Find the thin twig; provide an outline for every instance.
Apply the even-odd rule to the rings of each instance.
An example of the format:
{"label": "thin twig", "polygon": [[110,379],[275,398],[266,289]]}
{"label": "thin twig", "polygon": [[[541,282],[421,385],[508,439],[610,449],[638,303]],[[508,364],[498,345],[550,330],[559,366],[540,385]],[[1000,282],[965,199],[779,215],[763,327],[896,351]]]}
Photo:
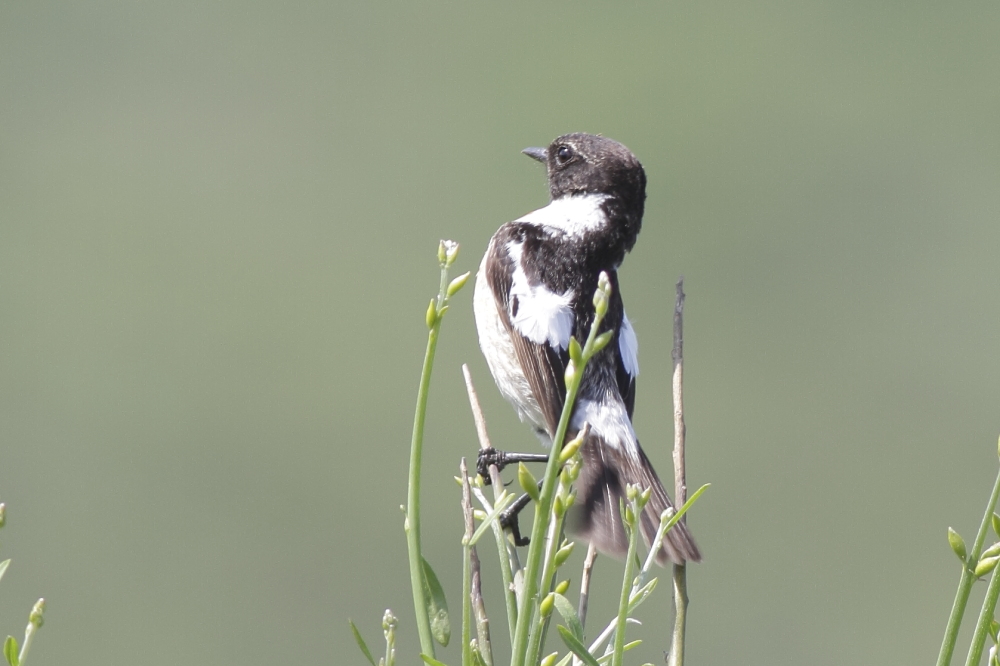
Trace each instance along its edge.
{"label": "thin twig", "polygon": [[[517,614],[517,601],[523,588],[522,581],[523,575],[517,550],[509,529],[500,532],[498,527],[497,531],[498,549],[506,550],[506,557],[500,555],[501,573],[505,586],[505,602],[512,643]],[[481,450],[492,448],[482,408],[467,364],[463,364],[462,368]],[[499,500],[504,487],[498,468],[494,465],[490,465],[488,470],[494,491],[494,501]]]}
{"label": "thin twig", "polygon": [[582,571],[578,613],[581,625],[585,627],[587,613],[589,600],[589,590],[592,572],[597,558],[598,552],[593,542],[591,542],[588,547]]}
{"label": "thin twig", "polygon": [[[685,297],[683,289],[683,276],[676,284],[676,297],[673,322],[673,378],[672,387],[674,411],[674,438],[673,457],[675,477],[675,500],[677,506],[683,506],[687,495],[685,460],[685,449],[686,427],[684,419],[683,394],[683,309]],[[669,666],[683,666],[684,656],[687,604],[686,564],[674,564],[673,569],[673,594],[676,613],[669,659]]]}
{"label": "thin twig", "polygon": [[[475,545],[469,548],[469,560],[471,571],[471,605],[476,624],[478,647],[480,653],[486,666],[492,666],[493,662],[489,626],[489,621],[482,595],[480,562]],[[475,531],[475,523],[471,498],[471,489],[465,457],[462,457],[460,467],[463,486],[462,497],[462,505],[465,522],[465,537],[470,541]]]}

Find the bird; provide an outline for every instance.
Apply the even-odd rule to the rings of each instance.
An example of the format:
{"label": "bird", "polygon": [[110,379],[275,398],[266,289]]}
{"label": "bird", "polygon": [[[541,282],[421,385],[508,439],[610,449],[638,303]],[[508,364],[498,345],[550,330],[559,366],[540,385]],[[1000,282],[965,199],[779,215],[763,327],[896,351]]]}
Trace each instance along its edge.
{"label": "bird", "polygon": [[[575,132],[558,137],[545,148],[526,148],[521,152],[546,165],[550,199],[548,205],[501,226],[491,238],[476,276],[474,311],[480,346],[500,393],[512,404],[521,420],[528,423],[545,446],[550,448],[567,394],[564,382],[571,336],[583,343],[595,317],[594,295],[600,275],[605,272],[613,290],[600,332],[613,331],[612,341],[588,362],[572,413],[567,439],[573,438],[589,423],[589,430],[580,450],[583,462],[576,485],[578,496],[566,522],[569,535],[591,543],[599,552],[620,558],[627,554],[628,542],[620,510],[628,483],[652,490],[639,522],[647,547],[655,537],[662,512],[674,505],[637,439],[632,423],[638,365],[638,344],[635,330],[625,313],[617,271],[635,244],[641,228],[646,192],[646,174],[638,158],[623,144],[599,135]],[[668,532],[656,557],[659,564],[701,561],[701,554],[685,522],[679,522]]]}

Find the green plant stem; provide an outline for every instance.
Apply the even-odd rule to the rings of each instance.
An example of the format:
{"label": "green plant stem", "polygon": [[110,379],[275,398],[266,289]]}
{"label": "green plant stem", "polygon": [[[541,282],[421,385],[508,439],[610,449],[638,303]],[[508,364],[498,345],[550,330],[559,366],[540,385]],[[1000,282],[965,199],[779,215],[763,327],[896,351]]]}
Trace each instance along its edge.
{"label": "green plant stem", "polygon": [[442,318],[446,310],[449,297],[448,268],[454,259],[454,255],[446,262],[444,255],[444,242],[439,253],[441,268],[440,285],[435,307],[433,320],[428,319],[429,330],[428,339],[419,385],[411,444],[406,517],[404,525],[407,539],[409,567],[416,622],[422,653],[433,658],[435,653],[426,597],[420,534],[420,489],[423,437],[430,380]]}
{"label": "green plant stem", "polygon": [[686,617],[688,602],[686,579],[686,564],[674,564],[673,569],[673,596],[675,604],[675,620],[672,637],[672,650],[669,656],[669,666],[682,666],[684,662],[684,654],[686,623]]}
{"label": "green plant stem", "polygon": [[629,502],[632,513],[633,520],[631,525],[625,524],[629,530],[629,545],[626,557],[625,568],[622,585],[612,657],[611,666],[621,666],[623,659],[626,627],[628,615],[629,600],[631,595],[638,537],[638,523],[641,513],[640,503],[635,499]]}
{"label": "green plant stem", "polygon": [[1000,572],[994,569],[978,621],[975,630],[965,666],[978,666],[981,658],[990,625],[993,619],[998,600],[1000,596]]}
{"label": "green plant stem", "polygon": [[965,565],[963,566],[959,585],[948,622],[936,666],[949,666],[952,658],[961,624],[975,577],[970,569],[969,562],[973,568],[980,556],[991,521],[995,507],[1000,496],[1000,473],[998,473],[990,500],[971,552]]}
{"label": "green plant stem", "polygon": [[440,324],[440,320],[430,329],[420,381],[411,447],[406,522],[406,530],[411,583],[417,627],[422,653],[434,658],[435,652],[426,603],[420,534],[420,486],[423,434],[429,385]]}
{"label": "green plant stem", "polygon": [[545,545],[544,536],[556,489],[556,482],[560,465],[559,459],[587,361],[594,352],[594,343],[601,320],[595,311],[595,317],[582,353],[582,361],[575,370],[566,387],[566,397],[560,419],[553,439],[539,500],[536,504],[530,544],[524,574],[523,602],[519,611],[512,653],[511,666],[525,666],[530,629],[538,608],[539,570]]}
{"label": "green plant stem", "polygon": [[[541,582],[539,588],[544,595],[552,591],[556,574],[555,557],[563,538],[564,516],[558,517],[552,512],[547,537]],[[540,659],[540,653],[548,628],[551,614],[534,627],[529,637],[527,663],[532,664],[537,663]],[[557,492],[564,497],[568,497],[570,489],[568,484],[564,484],[563,475],[560,475],[560,483]]]}

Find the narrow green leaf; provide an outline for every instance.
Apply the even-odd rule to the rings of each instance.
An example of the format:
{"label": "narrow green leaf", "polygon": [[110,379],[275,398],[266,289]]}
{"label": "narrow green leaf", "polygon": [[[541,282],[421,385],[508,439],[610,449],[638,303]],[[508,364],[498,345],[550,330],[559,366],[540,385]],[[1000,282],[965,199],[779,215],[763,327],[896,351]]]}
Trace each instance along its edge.
{"label": "narrow green leaf", "polygon": [[589,651],[584,644],[575,637],[571,631],[562,625],[558,625],[557,628],[560,635],[567,647],[588,666],[600,666],[598,661]]}
{"label": "narrow green leaf", "polygon": [[423,562],[425,587],[427,592],[427,611],[430,619],[432,636],[445,648],[450,640],[451,628],[445,595],[442,587],[436,575],[427,560],[422,558]]}
{"label": "narrow green leaf", "polygon": [[421,653],[420,656],[423,661],[430,666],[446,666],[444,663],[440,661],[428,656],[425,654]]}
{"label": "narrow green leaf", "polygon": [[582,643],[584,639],[584,630],[576,611],[573,606],[565,596],[561,594],[555,594],[555,606],[557,610],[567,624],[567,627],[575,637]]}
{"label": "narrow green leaf", "polygon": [[967,554],[966,546],[963,538],[953,529],[949,526],[947,535],[949,544],[954,552],[963,563],[965,562]]}
{"label": "narrow green leaf", "polygon": [[1000,624],[994,618],[991,622],[988,628],[988,631],[994,642],[996,644],[1000,643]]}
{"label": "narrow green leaf", "polygon": [[0,578],[1,580],[8,567],[11,561],[12,560],[8,559],[0,563]]}
{"label": "narrow green leaf", "polygon": [[634,610],[642,603],[645,601],[655,588],[659,578],[654,578],[649,581],[641,588],[634,593],[630,598],[628,608],[628,613],[631,615]]}
{"label": "narrow green leaf", "polygon": [[17,641],[13,636],[8,636],[4,644],[4,655],[7,661],[10,666],[19,666],[19,653]]}
{"label": "narrow green leaf", "polygon": [[994,533],[1000,536],[1000,515],[994,513],[992,517],[992,525]]}
{"label": "narrow green leaf", "polygon": [[490,529],[493,522],[515,499],[514,495],[509,493],[505,493],[501,500],[496,503],[491,511],[481,523],[472,536],[469,542],[470,546],[475,545],[485,532]]}
{"label": "narrow green leaf", "polygon": [[367,645],[356,626],[350,618],[349,623],[355,639],[360,649],[369,662],[374,666],[378,666]]}

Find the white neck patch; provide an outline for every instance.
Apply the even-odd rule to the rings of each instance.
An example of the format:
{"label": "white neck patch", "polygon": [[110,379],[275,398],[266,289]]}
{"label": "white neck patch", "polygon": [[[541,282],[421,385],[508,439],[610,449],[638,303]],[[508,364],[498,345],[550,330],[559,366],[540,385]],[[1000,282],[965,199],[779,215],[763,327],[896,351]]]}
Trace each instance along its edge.
{"label": "white neck patch", "polygon": [[607,224],[607,218],[600,204],[609,197],[604,194],[586,194],[582,195],[566,196],[552,201],[546,206],[519,218],[516,222],[526,222],[560,230],[572,236],[581,236],[588,232],[603,229]]}

